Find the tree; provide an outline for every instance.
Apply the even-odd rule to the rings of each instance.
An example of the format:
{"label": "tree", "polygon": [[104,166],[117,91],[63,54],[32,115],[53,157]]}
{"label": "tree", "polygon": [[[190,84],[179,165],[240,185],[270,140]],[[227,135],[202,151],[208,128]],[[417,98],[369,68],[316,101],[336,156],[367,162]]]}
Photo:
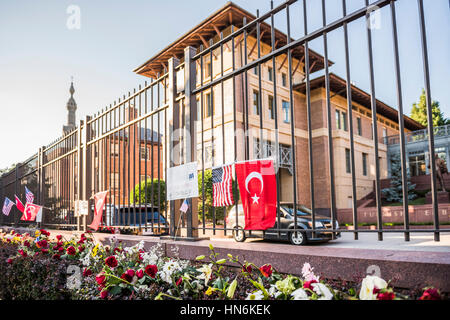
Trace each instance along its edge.
{"label": "tree", "polygon": [[[411,112],[411,118],[423,125],[426,126],[428,125],[427,110],[425,90],[422,88],[422,93],[419,99],[419,103],[414,103]],[[433,126],[436,127],[448,124],[450,123],[450,120],[445,118],[443,113],[440,109],[440,104],[436,101],[432,101],[432,110]]]}
{"label": "tree", "polygon": [[[143,204],[152,204],[160,207],[162,213],[166,208],[166,186],[164,180],[153,179],[153,182],[151,179],[147,179],[136,185],[134,189],[130,193],[130,203]],[[160,200],[160,204],[158,204],[158,197]],[[152,190],[153,192],[153,199],[152,196]],[[159,193],[157,192],[159,188]]]}
{"label": "tree", "polygon": [[[403,202],[403,190],[402,181],[401,164],[400,153],[395,153],[390,156],[391,167],[391,171],[390,188],[383,189],[382,192],[385,196],[388,202]],[[414,190],[416,185],[411,184],[409,170],[407,170],[407,178],[408,200],[414,200],[416,196],[413,190]]]}

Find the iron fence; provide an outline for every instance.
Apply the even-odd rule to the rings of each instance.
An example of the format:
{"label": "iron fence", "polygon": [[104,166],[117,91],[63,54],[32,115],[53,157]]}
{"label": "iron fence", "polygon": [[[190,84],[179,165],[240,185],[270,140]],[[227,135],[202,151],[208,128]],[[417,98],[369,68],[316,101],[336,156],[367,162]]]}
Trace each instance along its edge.
{"label": "iron fence", "polygon": [[[376,232],[381,241],[385,232],[402,232],[407,242],[411,232],[432,232],[436,242],[444,230],[440,229],[435,168],[431,165],[431,182],[433,229],[410,229],[408,192],[404,188],[402,205],[404,214],[403,229],[392,230],[383,228],[380,156],[378,105],[376,95],[372,32],[367,26],[367,56],[370,85],[368,112],[372,124],[371,155],[375,168],[373,180],[377,220],[377,227],[374,231],[358,228],[358,198],[363,198],[358,191],[361,175],[357,172],[356,157],[360,152],[358,148],[359,123],[355,123],[355,103],[350,68],[348,24],[361,19],[370,25],[371,12],[387,7],[390,11],[397,101],[397,119],[403,187],[408,183],[405,149],[407,132],[405,128],[395,0],[378,0],[348,14],[346,0],[341,1],[343,16],[331,22],[327,20],[326,1],[321,0],[322,26],[312,31],[308,30],[307,1],[288,0],[261,15],[252,18],[246,17],[239,23],[232,23],[218,32],[218,36],[198,48],[184,47],[183,62],[175,57],[169,58],[162,75],[125,95],[99,112],[80,121],[77,128],[50,144],[41,148],[36,155],[1,177],[1,196],[22,196],[23,185],[30,186],[44,208],[42,225],[83,230],[93,218],[91,200],[88,216],[76,216],[75,206],[76,200],[88,200],[99,191],[110,190],[103,216],[103,226],[110,228],[128,228],[160,234],[167,232],[173,237],[195,238],[216,233],[243,235],[243,218],[238,205],[228,208],[216,208],[211,205],[208,175],[212,167],[237,161],[270,157],[274,159],[277,187],[277,218],[275,228],[264,231],[264,236],[276,238],[285,237],[301,242],[303,236],[309,239],[336,238],[342,232],[352,232],[356,241],[360,232]],[[167,201],[165,180],[168,168],[194,161],[199,162],[199,198],[189,200],[189,210],[183,215],[178,211],[182,201]],[[337,94],[331,83],[328,36],[334,30],[343,30],[345,57],[345,88],[341,94],[345,99],[346,130],[339,130],[332,116],[336,109],[334,98]],[[353,230],[341,229],[338,224],[338,205],[340,155],[336,155],[336,136],[344,137],[348,155],[348,176],[353,222]],[[419,18],[428,119],[427,137],[431,159],[434,163],[434,131],[432,122],[430,80],[423,1],[417,0]],[[311,75],[318,68],[324,71],[324,127],[316,128]],[[304,34],[296,39],[291,36],[291,24],[300,14],[291,7],[300,3]],[[14,208],[9,217],[2,216],[1,224],[19,224],[20,213]],[[323,42],[323,57],[310,49],[310,43],[317,38]],[[286,34],[275,28],[275,16],[284,16]],[[321,140],[317,140],[318,129],[322,129]],[[300,213],[310,213],[307,221]],[[328,214],[324,219],[319,213]]]}

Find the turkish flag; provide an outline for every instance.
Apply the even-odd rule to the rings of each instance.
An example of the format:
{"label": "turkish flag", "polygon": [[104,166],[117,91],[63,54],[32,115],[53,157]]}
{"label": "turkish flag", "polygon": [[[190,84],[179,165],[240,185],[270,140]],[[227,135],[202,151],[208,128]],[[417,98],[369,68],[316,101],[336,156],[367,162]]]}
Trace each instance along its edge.
{"label": "turkish flag", "polygon": [[24,210],[25,208],[23,204],[17,196],[15,194],[16,206],[20,212],[24,213]]}
{"label": "turkish flag", "polygon": [[245,218],[245,230],[265,230],[274,226],[276,221],[277,201],[276,180],[273,160],[254,160],[235,164],[236,175],[239,187],[241,199],[243,206]]}
{"label": "turkish flag", "polygon": [[41,206],[27,202],[26,203],[23,214],[20,220],[29,221],[33,221],[37,218],[36,217],[40,210],[42,210],[42,206]]}
{"label": "turkish flag", "polygon": [[95,204],[94,205],[94,218],[92,222],[88,227],[89,227],[97,231],[102,219],[103,208],[106,201],[106,197],[109,190],[107,191],[100,192],[94,195],[94,200]]}

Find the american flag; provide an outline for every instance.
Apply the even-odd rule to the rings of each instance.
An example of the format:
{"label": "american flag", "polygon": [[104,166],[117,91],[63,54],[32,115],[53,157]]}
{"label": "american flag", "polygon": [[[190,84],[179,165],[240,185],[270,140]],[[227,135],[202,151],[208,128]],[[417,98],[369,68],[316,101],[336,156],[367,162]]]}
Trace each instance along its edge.
{"label": "american flag", "polygon": [[26,196],[26,202],[33,203],[34,199],[34,196],[32,192],[25,186]]}
{"label": "american flag", "polygon": [[14,204],[15,203],[8,198],[6,196],[5,199],[2,211],[4,214],[8,216],[12,207]]}
{"label": "american flag", "polygon": [[218,207],[229,206],[233,204],[232,187],[232,165],[225,165],[227,166],[217,167],[212,169],[213,196],[213,206]]}

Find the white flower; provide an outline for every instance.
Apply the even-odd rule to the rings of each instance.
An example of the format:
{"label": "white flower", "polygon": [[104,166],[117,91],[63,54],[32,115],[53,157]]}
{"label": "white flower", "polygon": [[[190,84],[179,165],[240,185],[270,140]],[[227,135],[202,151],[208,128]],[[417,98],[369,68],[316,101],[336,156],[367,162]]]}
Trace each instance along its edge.
{"label": "white flower", "polygon": [[278,291],[276,286],[274,285],[270,285],[270,287],[268,291],[268,292],[271,297],[278,298],[282,293],[283,292]]}
{"label": "white flower", "polygon": [[201,273],[198,277],[197,275],[197,279],[204,279],[205,281],[205,287],[210,279],[212,272],[212,263],[208,265],[204,264],[201,268],[197,269],[198,272],[202,272]]}
{"label": "white flower", "polygon": [[253,292],[247,294],[246,300],[260,300],[264,299],[264,295],[262,291],[260,290]]}
{"label": "white flower", "polygon": [[331,300],[333,299],[333,295],[326,285],[325,285],[322,283],[312,283],[311,286],[313,287],[313,291],[318,295],[319,295],[319,300]]}
{"label": "white flower", "polygon": [[291,293],[291,295],[294,299],[295,300],[309,300],[309,296],[307,295],[306,291],[301,288],[298,289]]}
{"label": "white flower", "polygon": [[319,281],[319,277],[318,277],[313,273],[313,269],[309,263],[304,263],[302,270],[302,275],[305,280],[305,281],[309,281],[314,280]]}
{"label": "white flower", "polygon": [[374,288],[381,289],[379,290],[387,288],[387,282],[384,280],[376,276],[372,276],[368,275],[363,279],[360,292],[359,297],[362,300],[376,300],[377,294],[373,292]]}
{"label": "white flower", "polygon": [[181,267],[177,261],[170,259],[163,265],[162,269],[159,273],[162,280],[168,283],[172,283],[172,274],[178,271],[181,271]]}

